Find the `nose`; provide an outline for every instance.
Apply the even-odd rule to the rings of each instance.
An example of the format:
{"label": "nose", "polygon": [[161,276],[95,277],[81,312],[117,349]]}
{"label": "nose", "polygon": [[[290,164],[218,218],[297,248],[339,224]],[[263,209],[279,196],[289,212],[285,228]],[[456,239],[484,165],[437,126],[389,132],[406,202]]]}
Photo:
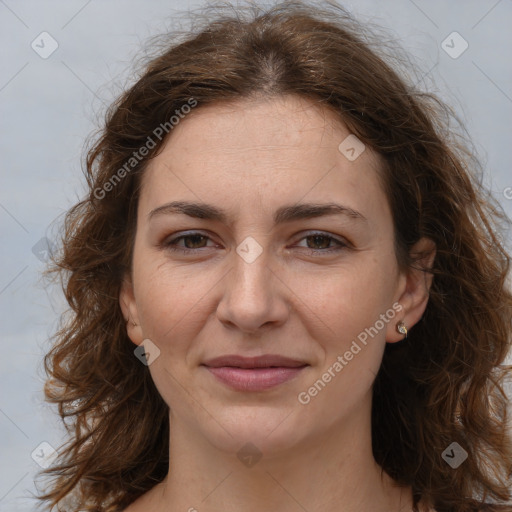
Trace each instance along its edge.
{"label": "nose", "polygon": [[247,261],[237,253],[233,251],[233,266],[231,270],[222,281],[223,285],[222,296],[217,308],[217,318],[228,328],[237,329],[246,333],[256,333],[264,328],[277,327],[283,324],[288,317],[290,308],[287,293],[288,288],[283,284],[282,277],[277,275],[277,271],[269,267],[268,249],[264,249],[262,253],[252,262]]}

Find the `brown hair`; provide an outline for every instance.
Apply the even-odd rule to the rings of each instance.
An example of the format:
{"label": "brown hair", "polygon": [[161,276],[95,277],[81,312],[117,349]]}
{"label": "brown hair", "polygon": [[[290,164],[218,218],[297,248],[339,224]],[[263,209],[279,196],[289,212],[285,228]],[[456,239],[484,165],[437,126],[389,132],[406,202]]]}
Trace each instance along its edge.
{"label": "brown hair", "polygon": [[[508,221],[478,178],[479,165],[463,138],[453,134],[453,112],[433,95],[420,92],[398,73],[401,61],[393,61],[368,31],[339,6],[330,1],[320,8],[297,2],[288,2],[266,9],[259,7],[225,7],[181,40],[167,41],[144,68],[142,76],[108,109],[104,130],[86,156],[88,195],[66,213],[62,250],[50,271],[59,274],[71,314],[64,316],[53,347],[45,358],[47,399],[56,404],[70,435],[55,466],[46,471],[54,479],[41,500],[59,508],[69,501],[80,510],[118,512],[165,478],[168,468],[169,432],[168,408],[153,383],[148,369],[135,358],[118,300],[122,277],[130,271],[140,180],[148,161],[161,150],[165,137],[158,139],[153,132],[192,99],[200,106],[262,95],[268,97],[287,94],[299,95],[333,111],[357,137],[382,156],[384,182],[394,218],[397,259],[402,268],[416,264],[408,249],[423,236],[435,241],[437,249],[429,301],[423,319],[411,330],[406,343],[388,344],[375,382],[372,417],[373,454],[377,462],[396,482],[412,486],[416,505],[420,498],[440,512],[483,511],[482,503],[494,503],[485,510],[498,510],[512,497],[507,482],[511,472],[512,444],[507,428],[504,360],[511,346],[512,297],[505,283],[510,260],[500,239],[497,220]],[[442,452],[455,441],[470,455],[456,470],[443,461]],[[139,163],[126,165],[152,134],[156,143]]]}

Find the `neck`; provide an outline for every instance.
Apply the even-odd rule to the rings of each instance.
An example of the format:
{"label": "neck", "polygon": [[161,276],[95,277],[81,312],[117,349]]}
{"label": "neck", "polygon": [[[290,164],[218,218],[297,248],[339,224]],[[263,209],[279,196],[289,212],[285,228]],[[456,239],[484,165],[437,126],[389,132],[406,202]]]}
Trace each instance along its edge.
{"label": "neck", "polygon": [[[257,462],[249,456],[239,458],[236,453],[240,448],[229,451],[219,449],[176,417],[171,416],[170,463],[168,477],[151,491],[151,510],[166,511],[210,512],[243,510],[249,512],[260,512],[264,510],[323,512],[408,512],[412,509],[411,489],[399,488],[388,475],[376,464],[371,451],[370,407],[361,407],[358,417],[352,415],[344,425],[333,424],[328,431],[303,441],[289,450],[264,453]],[[246,443],[240,442],[237,446],[242,447]]]}

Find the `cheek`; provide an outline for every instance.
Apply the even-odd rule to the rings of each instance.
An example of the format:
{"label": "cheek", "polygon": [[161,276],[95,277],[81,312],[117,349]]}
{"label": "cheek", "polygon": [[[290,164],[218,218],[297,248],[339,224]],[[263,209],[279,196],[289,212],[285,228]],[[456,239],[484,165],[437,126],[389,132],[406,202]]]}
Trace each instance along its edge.
{"label": "cheek", "polygon": [[371,391],[372,386],[380,367],[385,346],[386,328],[389,322],[394,322],[395,312],[392,308],[392,299],[389,275],[383,274],[381,266],[367,261],[359,269],[359,274],[353,270],[334,274],[328,282],[317,288],[308,305],[322,321],[317,331],[310,333],[322,351],[322,360],[298,396],[300,403],[308,402],[309,412],[315,417],[325,414],[325,410],[332,409],[333,404],[337,404],[336,412],[328,422],[334,422],[341,416],[349,416],[359,409],[364,399]]}
{"label": "cheek", "polygon": [[139,308],[142,324],[146,337],[153,338],[162,342],[175,338],[174,334],[185,326],[190,326],[190,322],[198,313],[204,303],[208,298],[208,292],[215,283],[215,279],[209,279],[209,275],[196,269],[194,273],[170,267],[164,264],[157,268],[141,273],[140,279],[141,285],[139,292],[140,301]]}
{"label": "cheek", "polygon": [[157,265],[148,260],[147,265],[142,265],[139,273],[138,308],[144,336],[156,344],[160,350],[160,355],[149,367],[154,384],[167,404],[175,403],[178,395],[186,404],[187,396],[183,392],[183,383],[188,381],[189,376],[188,355],[194,340],[200,333],[207,315],[204,308],[208,300],[208,292],[216,282],[203,272],[180,269],[161,262]]}
{"label": "cheek", "polygon": [[297,294],[318,317],[324,325],[328,339],[334,340],[335,345],[349,341],[355,337],[366,328],[372,326],[386,310],[390,309],[394,291],[394,280],[393,261],[386,258],[378,258],[370,254],[357,256],[350,265],[329,270],[324,273],[320,273],[305,275],[300,282],[295,283],[294,290]]}

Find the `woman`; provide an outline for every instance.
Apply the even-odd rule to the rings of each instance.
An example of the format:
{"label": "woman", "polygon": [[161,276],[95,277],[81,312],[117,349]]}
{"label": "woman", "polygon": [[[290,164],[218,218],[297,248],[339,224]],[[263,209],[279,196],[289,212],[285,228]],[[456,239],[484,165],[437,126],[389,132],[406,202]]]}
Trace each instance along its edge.
{"label": "woman", "polygon": [[70,427],[70,439],[50,473],[56,477],[42,499],[62,510],[127,511],[323,511],[364,512],[509,510],[512,445],[506,427],[503,362],[510,347],[512,298],[505,286],[509,260],[493,224],[498,215],[494,202],[473,177],[477,164],[462,143],[442,127],[449,110],[432,96],[414,91],[363,37],[363,30],[343,9],[332,4],[322,9],[290,1],[268,10],[232,8],[183,41],[168,46],[148,64],[141,78],[110,109],[102,136],[87,156],[89,195],[67,214],[62,252],[53,270],[62,273],[72,314],[56,335],[56,344],[45,360],[49,377],[45,392]]}

